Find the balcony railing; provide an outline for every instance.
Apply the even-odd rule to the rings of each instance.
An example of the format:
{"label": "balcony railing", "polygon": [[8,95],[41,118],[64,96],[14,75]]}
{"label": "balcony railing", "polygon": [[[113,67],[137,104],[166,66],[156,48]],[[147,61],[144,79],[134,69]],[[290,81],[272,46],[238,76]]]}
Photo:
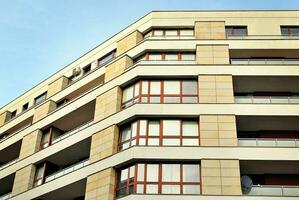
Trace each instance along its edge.
{"label": "balcony railing", "polygon": [[289,96],[291,97],[283,96],[265,96],[267,97],[261,96],[235,96],[235,103],[254,104],[254,103],[265,104],[298,104],[299,102],[299,96]]}
{"label": "balcony railing", "polygon": [[0,170],[1,170],[16,163],[18,159],[19,158],[17,158],[13,160],[0,166]]}
{"label": "balcony railing", "polygon": [[6,200],[10,198],[11,197],[11,193],[7,193],[7,194],[0,196],[0,200]]}
{"label": "balcony railing", "polygon": [[89,126],[93,123],[93,120],[89,121],[69,131],[55,138],[52,142],[52,144],[54,144],[68,137],[70,137],[70,136],[75,134]]}
{"label": "balcony railing", "polygon": [[299,59],[231,59],[231,64],[244,65],[298,65],[299,63]]}
{"label": "balcony railing", "polygon": [[233,39],[231,40],[235,39],[240,40],[240,39],[244,40],[242,39],[257,40],[298,40],[299,38],[299,36],[295,35],[294,36],[274,35],[238,35],[230,36],[232,35],[227,35],[227,39]]}
{"label": "balcony railing", "polygon": [[263,196],[299,196],[299,186],[287,186],[269,185],[254,185],[248,195]]}
{"label": "balcony railing", "polygon": [[270,147],[299,147],[299,139],[293,139],[275,138],[240,138],[238,140],[239,142],[239,146],[253,146]]}
{"label": "balcony railing", "polygon": [[82,161],[71,166],[61,170],[55,173],[50,175],[45,178],[45,183],[46,183],[53,180],[65,175],[79,169],[84,167],[88,165],[89,165],[89,159]]}

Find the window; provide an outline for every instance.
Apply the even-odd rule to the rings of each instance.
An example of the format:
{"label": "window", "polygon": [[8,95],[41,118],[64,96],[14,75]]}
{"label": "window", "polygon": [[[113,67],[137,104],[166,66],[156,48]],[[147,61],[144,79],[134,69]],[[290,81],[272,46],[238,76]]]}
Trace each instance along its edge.
{"label": "window", "polygon": [[22,106],[22,110],[23,112],[27,110],[29,107],[29,103],[27,103]]}
{"label": "window", "polygon": [[55,127],[51,127],[43,131],[40,147],[40,149],[43,149],[51,145],[54,139],[63,134],[64,132],[61,130]]}
{"label": "window", "polygon": [[281,26],[281,34],[284,36],[299,36],[299,26]]}
{"label": "window", "polygon": [[195,146],[199,146],[199,135],[198,120],[194,120],[164,119],[158,120],[154,119],[148,120],[143,119],[134,121],[128,125],[125,126],[120,129],[120,133],[119,150],[123,150],[135,145],[140,146]]}
{"label": "window", "polygon": [[83,75],[86,74],[91,71],[91,64],[88,65],[83,68]]}
{"label": "window", "polygon": [[15,110],[12,112],[11,113],[10,117],[11,119],[15,117],[17,113],[17,110]]}
{"label": "window", "polygon": [[191,52],[163,52],[159,53],[155,52],[148,52],[150,53],[146,53],[145,56],[141,56],[139,57],[134,61],[135,63],[141,60],[152,61],[194,61],[195,59],[195,53]]}
{"label": "window", "polygon": [[194,32],[193,29],[181,29],[180,32],[180,36],[194,36]]}
{"label": "window", "polygon": [[35,187],[40,185],[44,183],[44,179],[45,173],[46,164],[44,164],[46,163],[42,164],[36,167],[36,172],[35,174],[33,186]]}
{"label": "window", "polygon": [[47,92],[44,93],[40,95],[34,99],[34,105],[40,104],[42,102],[46,99]]}
{"label": "window", "polygon": [[126,108],[133,104],[138,103],[198,103],[197,86],[197,81],[193,80],[151,80],[147,81],[143,80],[145,81],[140,81],[130,86],[126,87],[123,91],[122,104],[122,108]]}
{"label": "window", "polygon": [[65,98],[61,100],[56,103],[57,108],[65,104],[69,101],[67,98]]}
{"label": "window", "polygon": [[102,66],[111,60],[115,58],[115,51],[113,51],[107,54],[101,58],[99,59],[98,64],[100,67]]}
{"label": "window", "polygon": [[182,164],[178,163],[152,163],[154,164],[137,163],[137,164],[121,170],[117,174],[116,198],[122,197],[126,195],[135,193],[140,194],[200,194],[200,165],[193,163],[186,163]]}
{"label": "window", "polygon": [[148,32],[144,35],[144,38],[151,37],[149,36],[160,37],[179,37],[177,36],[193,37],[194,35],[194,30],[189,28],[170,28],[168,29],[153,29],[152,31]]}
{"label": "window", "polygon": [[225,28],[227,37],[228,36],[247,36],[248,34],[247,30],[247,26],[228,26],[226,27]]}

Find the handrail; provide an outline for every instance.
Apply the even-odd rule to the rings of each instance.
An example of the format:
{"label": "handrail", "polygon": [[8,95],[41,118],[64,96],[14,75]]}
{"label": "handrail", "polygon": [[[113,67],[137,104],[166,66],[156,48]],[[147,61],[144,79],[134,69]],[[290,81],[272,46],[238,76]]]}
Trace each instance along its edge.
{"label": "handrail", "polygon": [[0,166],[0,171],[5,168],[10,166],[16,163],[18,159],[17,157],[16,159],[14,159],[11,161]]}
{"label": "handrail", "polygon": [[5,194],[1,196],[0,195],[0,200],[6,200],[10,198],[11,197],[11,193],[6,193],[8,194]]}
{"label": "handrail", "polygon": [[84,167],[88,165],[89,165],[89,159],[88,159],[81,161],[70,166],[66,168],[54,173],[50,175],[45,178],[45,183],[46,183],[60,177],[72,172],[79,169]]}
{"label": "handrail", "polygon": [[297,40],[299,39],[299,35],[287,36],[289,35],[227,35],[227,39],[243,39],[241,40],[246,39],[278,39],[293,40]]}
{"label": "handrail", "polygon": [[250,195],[271,196],[299,196],[299,186],[294,186],[276,185],[253,185],[250,192],[246,195]]}
{"label": "handrail", "polygon": [[275,103],[282,104],[295,104],[299,103],[299,96],[235,96],[235,103],[256,103],[273,104],[271,103],[277,104]]}
{"label": "handrail", "polygon": [[250,58],[246,59],[243,58],[239,59],[231,59],[231,64],[238,64],[251,65],[255,64],[256,65],[260,64],[263,65],[298,65],[299,63],[299,59],[270,59],[252,59]]}
{"label": "handrail", "polygon": [[239,146],[267,146],[284,147],[299,147],[299,139],[283,138],[238,138],[239,144]]}
{"label": "handrail", "polygon": [[74,134],[85,128],[89,126],[93,123],[93,120],[91,120],[87,122],[81,125],[80,125],[77,127],[63,134],[58,137],[55,138],[52,142],[52,144],[54,144]]}

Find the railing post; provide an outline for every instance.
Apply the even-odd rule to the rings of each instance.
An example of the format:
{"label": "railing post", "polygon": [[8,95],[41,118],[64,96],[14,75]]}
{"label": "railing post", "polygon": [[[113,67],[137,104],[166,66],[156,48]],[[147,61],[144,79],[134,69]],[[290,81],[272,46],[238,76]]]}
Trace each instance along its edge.
{"label": "railing post", "polygon": [[284,196],[284,186],[281,186],[281,196]]}

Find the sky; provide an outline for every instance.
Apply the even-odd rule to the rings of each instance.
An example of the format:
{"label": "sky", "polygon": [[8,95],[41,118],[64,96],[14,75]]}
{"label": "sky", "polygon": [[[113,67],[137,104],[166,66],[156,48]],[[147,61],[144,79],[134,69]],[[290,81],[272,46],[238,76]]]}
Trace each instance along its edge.
{"label": "sky", "polygon": [[299,9],[299,0],[186,0],[0,0],[0,108],[8,103],[79,57],[104,41],[127,26],[153,10],[230,10],[239,9],[243,10],[258,9]]}

